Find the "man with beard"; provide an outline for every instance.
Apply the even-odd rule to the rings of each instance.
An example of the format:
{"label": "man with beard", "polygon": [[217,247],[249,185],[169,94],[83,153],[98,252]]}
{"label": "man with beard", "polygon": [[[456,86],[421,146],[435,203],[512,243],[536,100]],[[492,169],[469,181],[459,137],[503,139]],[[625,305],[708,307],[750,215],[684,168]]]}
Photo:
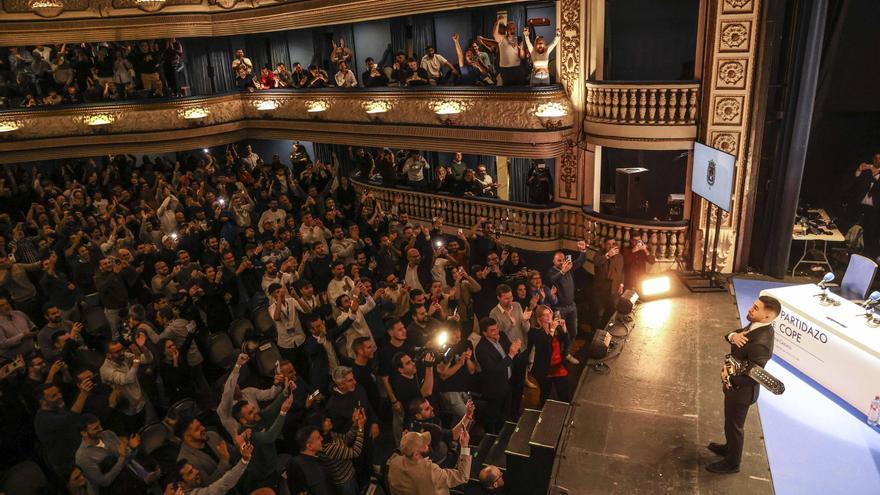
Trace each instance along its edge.
{"label": "man with beard", "polygon": [[313,253],[309,256],[304,272],[305,278],[309,279],[315,286],[323,288],[328,286],[333,275],[331,271],[330,259],[327,253],[327,245],[323,242],[314,242],[312,245]]}
{"label": "man with beard", "polygon": [[256,489],[266,487],[277,489],[280,476],[277,467],[278,455],[275,443],[283,430],[286,415],[292,406],[294,398],[293,391],[294,386],[293,382],[287,381],[284,388],[284,393],[278,395],[273,402],[260,412],[246,401],[241,401],[234,405],[231,412],[233,417],[238,423],[238,435],[246,430],[251,430],[251,442],[254,448],[253,457],[254,462],[249,463],[247,471],[248,475],[247,483],[248,493]]}
{"label": "man with beard", "polygon": [[79,419],[89,391],[80,384],[80,394],[70,410],[66,409],[64,399],[58,387],[52,384],[45,384],[40,391],[40,407],[35,416],[34,426],[37,437],[45,449],[47,460],[54,472],[60,473],[72,466],[75,454],[80,442],[79,434],[71,425],[76,423]]}
{"label": "man with beard", "polygon": [[107,346],[106,359],[100,369],[101,380],[105,383],[119,388],[121,397],[126,398],[126,407],[122,412],[125,416],[126,427],[129,432],[137,431],[143,424],[146,413],[147,401],[138,379],[138,371],[141,364],[150,364],[153,360],[153,355],[146,347],[147,336],[143,333],[138,333],[135,339],[135,343],[129,348],[132,353],[126,352],[122,344],[118,342],[110,342]]}
{"label": "man with beard", "polygon": [[260,402],[266,402],[274,399],[281,393],[280,377],[276,375],[275,385],[268,389],[262,390],[250,387],[243,389],[239,387],[238,382],[241,368],[250,360],[247,354],[238,354],[237,360],[224,385],[220,401],[216,411],[221,423],[230,436],[235,435],[239,429],[238,422],[232,417],[232,409],[235,404],[244,401],[251,405],[257,412],[260,408]]}
{"label": "man with beard", "polygon": [[102,489],[112,485],[134,455],[134,451],[140,446],[140,437],[134,434],[129,437],[119,437],[113,432],[103,428],[99,419],[95,415],[85,414],[81,420],[79,429],[82,440],[75,454],[75,462],[82,470],[88,482],[88,493],[99,493]]}
{"label": "man with beard", "polygon": [[53,337],[59,333],[69,333],[75,328],[77,329],[72,332],[75,339],[83,329],[82,323],[75,323],[65,319],[60,309],[54,305],[50,305],[45,308],[45,318],[47,322],[37,333],[37,342],[41,354],[48,360],[53,360],[60,355],[61,349],[56,350],[53,346]]}
{"label": "man with beard", "polygon": [[[570,342],[574,342],[578,332],[577,308],[574,301],[575,293],[575,286],[572,273],[574,269],[583,265],[587,259],[587,247],[585,241],[579,241],[577,245],[579,253],[575,259],[571,261],[561,250],[554,253],[552,260],[553,265],[547,275],[548,285],[555,287],[557,300],[555,309],[560,313],[560,317],[565,320]],[[568,353],[568,349],[562,349],[566,354],[566,360],[573,364],[579,364],[578,360]]]}
{"label": "man with beard", "polygon": [[181,493],[189,495],[224,495],[232,492],[245,472],[253,455],[254,447],[246,438],[245,434],[235,437],[235,442],[238,447],[241,460],[218,479],[205,486],[208,482],[202,478],[201,470],[186,460],[181,460],[178,466],[177,476],[179,480],[166,486],[165,494],[176,494]]}
{"label": "man with beard", "polygon": [[206,484],[211,484],[230,470],[236,460],[231,455],[230,445],[226,442],[214,431],[208,431],[196,417],[179,418],[175,428],[176,435],[182,442],[177,458],[178,461],[187,463],[197,470],[202,481]]}

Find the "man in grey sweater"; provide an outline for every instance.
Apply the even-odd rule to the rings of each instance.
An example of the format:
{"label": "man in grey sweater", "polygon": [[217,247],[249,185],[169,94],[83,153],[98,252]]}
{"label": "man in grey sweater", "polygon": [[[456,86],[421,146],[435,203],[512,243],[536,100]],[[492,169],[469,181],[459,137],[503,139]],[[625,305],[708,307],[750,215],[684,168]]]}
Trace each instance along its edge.
{"label": "man in grey sweater", "polygon": [[183,459],[179,464],[179,468],[177,474],[179,480],[166,485],[165,494],[183,495],[223,495],[231,493],[247,468],[253,452],[253,444],[246,440],[247,432],[236,436],[235,443],[239,446],[240,460],[220,478],[205,486],[199,469]]}

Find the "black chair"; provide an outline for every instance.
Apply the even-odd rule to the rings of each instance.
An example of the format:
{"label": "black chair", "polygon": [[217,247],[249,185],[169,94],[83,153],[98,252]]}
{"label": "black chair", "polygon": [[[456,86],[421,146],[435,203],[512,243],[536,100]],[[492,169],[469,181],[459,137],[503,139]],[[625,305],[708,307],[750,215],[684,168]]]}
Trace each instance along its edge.
{"label": "black chair", "polygon": [[7,494],[24,495],[39,495],[44,493],[48,493],[49,485],[47,477],[36,463],[32,461],[24,461],[13,466],[4,474],[0,483],[0,491]]}
{"label": "black chair", "polygon": [[139,432],[141,443],[141,451],[149,455],[151,455],[165,445],[172,441],[173,434],[168,425],[163,422],[157,422],[144,426]]}
{"label": "black chair", "polygon": [[240,348],[243,342],[246,340],[248,333],[253,331],[254,327],[251,321],[243,318],[240,318],[233,321],[230,325],[228,332],[232,342],[236,348]]}
{"label": "black chair", "polygon": [[269,312],[268,306],[264,306],[254,311],[251,318],[254,326],[261,334],[265,335],[270,333],[275,330],[274,322]]}
{"label": "black chair", "polygon": [[109,323],[105,315],[102,307],[98,306],[86,308],[83,314],[84,324],[86,333],[96,336],[109,336],[111,332]]}
{"label": "black chair", "polygon": [[202,412],[194,399],[188,398],[179,401],[172,405],[167,411],[165,421],[166,424],[173,425],[179,418],[199,416]]}
{"label": "black chair", "polygon": [[205,345],[208,356],[208,360],[214,365],[223,369],[230,369],[235,363],[237,353],[232,341],[228,335],[224,333],[214,333],[207,337]]}
{"label": "black chair", "polygon": [[275,363],[281,361],[282,359],[280,352],[274,343],[270,342],[264,342],[256,350],[254,362],[255,361],[259,374],[265,377],[271,378],[275,376]]}

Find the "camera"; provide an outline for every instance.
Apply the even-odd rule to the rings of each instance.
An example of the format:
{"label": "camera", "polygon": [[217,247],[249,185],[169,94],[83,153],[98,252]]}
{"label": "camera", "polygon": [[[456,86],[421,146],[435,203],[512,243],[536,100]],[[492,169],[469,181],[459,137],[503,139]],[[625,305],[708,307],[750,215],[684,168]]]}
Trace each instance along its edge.
{"label": "camera", "polygon": [[423,361],[428,354],[433,354],[434,358],[434,363],[426,363],[429,367],[438,363],[451,364],[459,360],[460,354],[456,349],[455,345],[449,343],[449,333],[445,330],[437,330],[431,340],[425,346],[413,348],[416,355],[415,361]]}

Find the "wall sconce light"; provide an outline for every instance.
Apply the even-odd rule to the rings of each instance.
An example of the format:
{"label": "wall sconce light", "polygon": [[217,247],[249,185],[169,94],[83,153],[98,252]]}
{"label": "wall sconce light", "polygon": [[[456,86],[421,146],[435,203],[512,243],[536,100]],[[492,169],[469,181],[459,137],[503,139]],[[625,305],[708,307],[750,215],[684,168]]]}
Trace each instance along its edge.
{"label": "wall sconce light", "polygon": [[0,121],[0,135],[4,134],[8,134],[21,128],[23,125],[22,121],[18,120],[8,120],[6,121]]}
{"label": "wall sconce light", "polygon": [[116,115],[112,113],[97,113],[93,114],[86,115],[82,117],[82,122],[86,125],[90,126],[94,128],[101,128],[113,124],[116,120]]}
{"label": "wall sconce light", "polygon": [[146,12],[155,12],[162,9],[165,5],[165,0],[135,0],[136,6],[140,9]]}
{"label": "wall sconce light", "polygon": [[32,11],[40,17],[49,18],[58,16],[64,10],[64,3],[60,0],[33,0],[27,4]]}
{"label": "wall sconce light", "polygon": [[179,117],[189,120],[197,120],[206,118],[210,113],[206,108],[200,107],[192,107],[188,108],[182,109],[178,111]]}
{"label": "wall sconce light", "polygon": [[470,106],[468,103],[462,101],[448,100],[440,100],[429,103],[429,105],[436,116],[439,122],[445,125],[454,125],[458,123],[462,115]]}
{"label": "wall sconce light", "polygon": [[316,100],[309,100],[305,102],[306,107],[307,111],[312,117],[316,119],[320,118],[321,114],[326,111],[330,109],[330,104],[328,100],[324,99],[320,99]]}
{"label": "wall sconce light", "polygon": [[274,99],[264,99],[262,100],[257,100],[253,102],[254,106],[258,111],[269,112],[273,111],[277,109],[281,106],[279,101]]}
{"label": "wall sconce light", "polygon": [[361,103],[362,107],[371,121],[381,121],[384,116],[390,111],[393,105],[389,101],[383,100],[369,100]]}
{"label": "wall sconce light", "polygon": [[568,110],[564,104],[556,102],[550,102],[538,105],[535,111],[535,115],[539,120],[543,127],[550,129],[559,128],[563,126],[563,120],[568,114]]}

